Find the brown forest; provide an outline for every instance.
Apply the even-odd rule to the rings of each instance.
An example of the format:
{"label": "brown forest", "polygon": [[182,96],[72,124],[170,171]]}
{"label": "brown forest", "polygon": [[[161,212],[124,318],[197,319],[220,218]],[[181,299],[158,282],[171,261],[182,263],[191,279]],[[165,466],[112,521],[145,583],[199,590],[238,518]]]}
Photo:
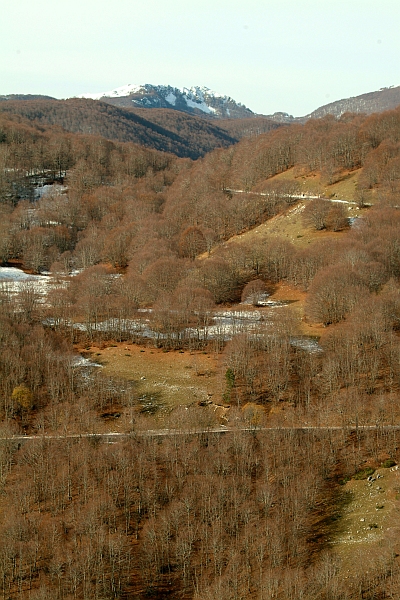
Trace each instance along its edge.
{"label": "brown forest", "polygon": [[[0,287],[0,586],[3,599],[179,598],[199,600],[280,599],[380,599],[400,597],[400,572],[397,516],[400,487],[395,486],[390,502],[373,504],[379,515],[394,505],[379,538],[379,518],[367,525],[378,537],[347,554],[336,540],[343,539],[343,519],[359,480],[365,486],[376,468],[390,481],[399,456],[400,378],[400,109],[370,116],[346,114],[338,120],[330,117],[276,128],[260,135],[249,134],[237,143],[224,131],[226,145],[192,161],[178,138],[179,119],[156,110],[159,130],[175,128],[176,139],[169,138],[168,152],[120,140],[117,119],[109,122],[116,132],[90,131],[92,114],[80,133],[67,120],[79,121],[80,103],[52,120],[49,100],[45,119],[37,102],[2,103],[0,118],[0,258],[4,266],[18,266],[31,275],[51,271],[52,284],[44,298],[29,281],[15,291],[5,282]],[[226,418],[195,401],[166,410],[144,404],[136,381],[108,374],[98,368],[76,369],[76,349],[128,348],[127,343],[178,357],[183,353],[215,355],[221,376],[212,400]],[[258,326],[226,337],[209,334],[215,315],[258,308],[267,295],[284,298],[282,290],[291,290],[285,305]],[[278,225],[295,214],[302,233],[289,236]],[[153,335],[146,338],[128,324],[145,316]],[[121,414],[118,432],[127,435],[112,439],[102,435],[114,429]],[[276,224],[276,231],[261,235],[261,227]],[[349,197],[338,198],[338,189],[345,189]],[[198,143],[207,151],[206,136]],[[319,181],[325,192],[313,191]]]}

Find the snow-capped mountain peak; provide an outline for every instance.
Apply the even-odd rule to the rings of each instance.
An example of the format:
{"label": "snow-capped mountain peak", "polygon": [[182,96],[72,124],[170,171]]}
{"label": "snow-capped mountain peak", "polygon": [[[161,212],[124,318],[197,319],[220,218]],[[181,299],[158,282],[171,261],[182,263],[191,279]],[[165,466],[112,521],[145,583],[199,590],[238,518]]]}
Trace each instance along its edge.
{"label": "snow-capped mountain peak", "polygon": [[143,89],[145,89],[145,86],[133,84],[127,84],[110,91],[97,93],[87,93],[76,97],[81,98],[86,98],[96,100],[106,97],[114,98],[123,97],[127,96],[131,94],[138,93]]}
{"label": "snow-capped mountain peak", "polygon": [[222,118],[240,118],[254,116],[253,112],[241,104],[236,102],[231,97],[217,93],[204,86],[184,87],[180,89],[171,86],[146,84],[141,85],[135,84],[130,84],[105,92],[83,94],[78,97],[102,101],[123,107],[168,108],[201,115]]}

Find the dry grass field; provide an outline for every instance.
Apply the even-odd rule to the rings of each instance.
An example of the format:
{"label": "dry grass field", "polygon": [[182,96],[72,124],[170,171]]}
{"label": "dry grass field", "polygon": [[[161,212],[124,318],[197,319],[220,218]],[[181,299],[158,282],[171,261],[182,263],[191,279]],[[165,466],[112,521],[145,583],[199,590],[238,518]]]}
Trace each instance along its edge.
{"label": "dry grass field", "polygon": [[136,382],[138,396],[142,398],[149,398],[153,397],[158,404],[167,408],[172,408],[182,405],[186,406],[206,400],[214,395],[218,396],[222,382],[219,376],[219,369],[220,358],[213,353],[197,351],[172,351],[166,352],[161,349],[129,344],[124,342],[102,347],[93,345],[84,354],[102,365],[104,374],[110,376]]}

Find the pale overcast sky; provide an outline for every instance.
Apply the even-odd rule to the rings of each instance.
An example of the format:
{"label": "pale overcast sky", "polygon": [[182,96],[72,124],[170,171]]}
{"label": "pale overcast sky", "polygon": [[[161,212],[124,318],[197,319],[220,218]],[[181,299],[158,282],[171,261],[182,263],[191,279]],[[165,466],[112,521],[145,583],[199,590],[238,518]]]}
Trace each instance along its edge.
{"label": "pale overcast sky", "polygon": [[229,0],[116,0],[112,1],[98,0],[2,0],[2,25],[0,29],[0,93],[46,94],[60,98],[105,91],[127,84],[168,84],[176,87],[205,86],[244,104],[254,111],[265,114],[282,111],[301,116],[326,103],[393,85],[400,85],[400,0]]}

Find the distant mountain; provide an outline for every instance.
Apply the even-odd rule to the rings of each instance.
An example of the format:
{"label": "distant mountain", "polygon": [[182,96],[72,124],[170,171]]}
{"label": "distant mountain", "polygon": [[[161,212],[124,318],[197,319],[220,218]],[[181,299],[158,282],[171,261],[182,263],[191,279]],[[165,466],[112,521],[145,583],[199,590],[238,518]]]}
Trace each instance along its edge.
{"label": "distant mountain", "polygon": [[392,86],[387,88],[383,88],[378,91],[372,92],[349,98],[336,101],[323,106],[302,118],[304,119],[315,118],[320,118],[330,114],[338,118],[346,112],[370,114],[382,112],[393,109],[400,105],[400,86],[396,87]]}
{"label": "distant mountain", "polygon": [[327,115],[332,115],[338,119],[346,112],[367,114],[378,113],[394,109],[400,105],[400,86],[392,87],[382,88],[378,91],[370,92],[354,97],[338,100],[322,106],[318,108],[309,114],[302,117],[295,117],[284,112],[277,112],[271,115],[264,116],[271,121],[281,124],[303,123],[309,119],[323,118]]}
{"label": "distant mountain", "polygon": [[44,95],[21,94],[10,94],[8,95],[0,95],[0,101],[13,101],[20,100],[24,101],[33,100],[56,100],[53,97]]}
{"label": "distant mountain", "polygon": [[188,113],[194,115],[228,119],[246,118],[256,116],[250,109],[228,96],[223,96],[205,87],[196,87],[178,89],[170,86],[145,84],[141,85],[134,85],[130,84],[107,92],[102,92],[95,94],[85,94],[78,97],[99,100],[119,107],[130,108],[167,108]]}

